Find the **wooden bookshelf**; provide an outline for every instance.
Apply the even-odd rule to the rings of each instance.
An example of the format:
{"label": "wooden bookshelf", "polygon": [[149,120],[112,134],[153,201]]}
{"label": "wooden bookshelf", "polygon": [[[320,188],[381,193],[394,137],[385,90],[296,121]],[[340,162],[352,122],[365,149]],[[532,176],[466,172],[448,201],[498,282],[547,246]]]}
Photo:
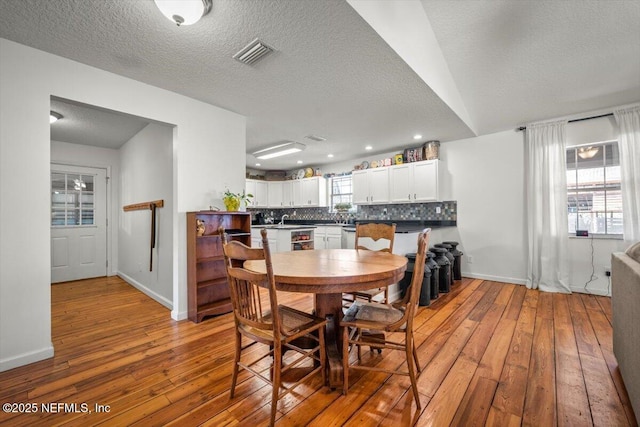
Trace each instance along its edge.
{"label": "wooden bookshelf", "polygon": [[[231,312],[232,308],[224,263],[220,236],[218,234],[218,228],[222,225],[231,239],[240,241],[250,247],[251,237],[251,221],[250,214],[245,212],[200,211],[187,213],[187,257],[188,279],[188,315],[190,320],[197,323],[201,322],[205,317],[218,315]],[[203,236],[197,236],[197,219],[204,221],[205,229]]]}

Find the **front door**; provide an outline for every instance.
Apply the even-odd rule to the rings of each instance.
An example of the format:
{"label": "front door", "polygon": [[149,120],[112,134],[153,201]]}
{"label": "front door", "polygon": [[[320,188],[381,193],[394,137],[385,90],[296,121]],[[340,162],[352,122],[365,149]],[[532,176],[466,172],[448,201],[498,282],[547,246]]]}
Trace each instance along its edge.
{"label": "front door", "polygon": [[103,276],[107,275],[106,209],[106,169],[51,164],[51,283]]}

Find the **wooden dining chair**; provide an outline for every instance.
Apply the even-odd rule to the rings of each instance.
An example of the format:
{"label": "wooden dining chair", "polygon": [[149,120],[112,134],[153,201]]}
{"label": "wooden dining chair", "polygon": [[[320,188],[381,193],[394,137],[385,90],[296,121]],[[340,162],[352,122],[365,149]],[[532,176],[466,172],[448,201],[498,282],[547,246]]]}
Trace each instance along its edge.
{"label": "wooden dining chair", "polygon": [[[390,305],[373,302],[355,302],[346,312],[341,322],[343,329],[343,394],[347,395],[348,390],[349,368],[406,375],[410,378],[417,409],[421,409],[416,380],[421,370],[415,346],[413,334],[413,320],[415,315],[423,280],[424,268],[430,233],[430,229],[425,229],[418,236],[418,249],[412,279],[403,299]],[[368,346],[374,348],[404,351],[407,371],[397,370],[389,370],[373,366],[360,365],[360,346]],[[353,365],[349,366],[349,354],[352,347],[357,347],[358,361]],[[404,340],[391,340],[399,334],[391,335],[388,340],[385,333],[404,333]],[[363,329],[371,331],[381,331],[383,339],[378,335],[362,334]]]}
{"label": "wooden dining chair", "polygon": [[[356,223],[355,246],[356,249],[369,250],[374,250],[392,253],[396,227],[396,224],[370,223],[364,224]],[[343,300],[348,303],[352,303],[358,298],[364,299],[371,303],[374,297],[383,294],[382,302],[388,303],[389,299],[388,286],[348,293],[343,294]]]}
{"label": "wooden dining chair", "polygon": [[[222,245],[234,316],[236,343],[230,397],[234,397],[239,368],[243,368],[272,385],[272,395],[270,424],[274,425],[278,400],[294,389],[298,385],[320,371],[324,384],[326,383],[325,328],[326,320],[292,308],[278,304],[276,289],[266,229],[261,230],[263,248],[251,248],[238,241],[230,241],[222,227],[218,230],[222,240]],[[296,367],[309,358],[314,360],[309,372],[290,386],[285,386],[282,380],[284,375]],[[261,343],[269,346],[269,351],[264,355],[250,362],[243,362],[242,351],[256,343]],[[242,267],[245,260],[264,260],[266,265],[266,274],[255,273]],[[260,368],[263,364],[258,362],[269,356],[273,358],[271,366],[270,378],[264,375]],[[299,353],[295,358],[287,359],[287,366],[283,368],[283,356],[288,349]],[[315,343],[310,349],[304,349],[296,345],[296,340]],[[242,346],[242,337],[251,340],[249,344]],[[265,294],[269,298],[265,303],[262,298]]]}

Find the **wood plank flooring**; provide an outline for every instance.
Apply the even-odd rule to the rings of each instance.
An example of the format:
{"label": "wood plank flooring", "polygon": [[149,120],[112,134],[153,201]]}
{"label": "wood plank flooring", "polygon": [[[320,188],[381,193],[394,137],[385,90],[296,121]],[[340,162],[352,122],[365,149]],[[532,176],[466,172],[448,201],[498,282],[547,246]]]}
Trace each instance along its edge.
{"label": "wood plank flooring", "polygon": [[[464,279],[428,307],[419,308],[415,325],[419,357],[424,370],[418,381],[422,410],[416,410],[408,378],[377,372],[353,372],[348,397],[322,386],[319,376],[298,388],[279,402],[277,426],[450,426],[637,426],[612,350],[611,305],[607,297],[579,294],[568,295],[541,293],[521,286],[480,280]],[[225,315],[196,324],[189,321],[172,321],[168,310],[116,277],[52,285],[52,329],[55,358],[0,373],[0,403],[34,404],[37,413],[0,413],[0,424],[14,426],[78,426],[101,425],[178,426],[267,425],[269,416],[271,387],[242,371],[234,400],[228,399],[234,347],[232,317]],[[382,355],[363,351],[363,363],[392,368],[402,363],[403,354],[386,350]],[[311,295],[282,293],[281,302],[309,311],[313,306]],[[262,354],[266,349],[254,346],[254,355]]]}

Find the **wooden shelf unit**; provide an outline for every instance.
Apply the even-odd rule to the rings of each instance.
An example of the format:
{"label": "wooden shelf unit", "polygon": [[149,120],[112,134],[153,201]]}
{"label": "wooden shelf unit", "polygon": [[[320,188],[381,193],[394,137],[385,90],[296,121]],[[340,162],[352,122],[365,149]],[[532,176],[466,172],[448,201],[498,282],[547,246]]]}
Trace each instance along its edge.
{"label": "wooden shelf unit", "polygon": [[[248,212],[201,211],[187,213],[187,258],[188,280],[188,313],[189,319],[196,323],[202,321],[204,317],[228,313],[232,311],[229,289],[227,281],[220,237],[217,230],[222,225],[231,239],[240,241],[249,246],[251,245],[251,218]],[[197,219],[204,221],[206,230],[202,236],[197,236]]]}

